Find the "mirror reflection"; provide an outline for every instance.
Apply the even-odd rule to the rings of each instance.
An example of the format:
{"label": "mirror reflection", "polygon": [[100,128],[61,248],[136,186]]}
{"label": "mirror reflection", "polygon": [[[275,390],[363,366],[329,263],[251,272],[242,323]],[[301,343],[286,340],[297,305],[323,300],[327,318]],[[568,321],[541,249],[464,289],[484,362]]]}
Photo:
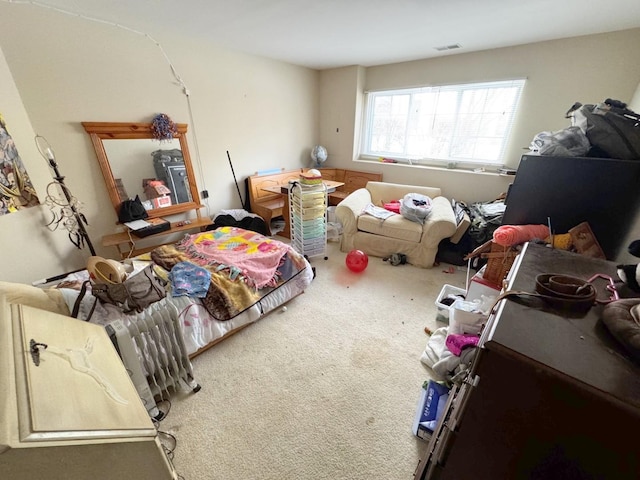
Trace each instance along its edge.
{"label": "mirror reflection", "polygon": [[90,135],[111,201],[117,214],[123,201],[129,198],[140,197],[150,218],[196,210],[199,219],[200,200],[186,140],[187,124],[177,124],[177,132],[173,139],[160,141],[154,138],[150,123],[130,123],[82,122],[83,127]]}
{"label": "mirror reflection", "polygon": [[103,144],[117,189],[121,201],[139,196],[147,210],[169,206],[192,201],[184,159],[178,138],[161,142],[149,139],[104,139]]}

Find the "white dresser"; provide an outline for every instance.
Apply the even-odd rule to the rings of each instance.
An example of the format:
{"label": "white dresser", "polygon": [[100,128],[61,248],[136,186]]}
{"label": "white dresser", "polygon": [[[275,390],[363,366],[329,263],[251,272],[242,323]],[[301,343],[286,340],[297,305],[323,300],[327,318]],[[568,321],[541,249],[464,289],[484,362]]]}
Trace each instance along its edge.
{"label": "white dresser", "polygon": [[28,479],[66,480],[85,479],[173,479],[177,476],[158,439],[156,430],[133,385],[115,349],[103,327],[26,306],[11,304],[0,298],[0,478],[13,480]]}

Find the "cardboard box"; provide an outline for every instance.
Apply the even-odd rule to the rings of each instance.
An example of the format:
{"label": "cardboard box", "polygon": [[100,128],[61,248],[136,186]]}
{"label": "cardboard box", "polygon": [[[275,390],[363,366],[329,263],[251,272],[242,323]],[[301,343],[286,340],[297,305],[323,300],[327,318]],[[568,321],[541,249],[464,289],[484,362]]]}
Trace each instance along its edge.
{"label": "cardboard box", "polygon": [[465,298],[466,292],[464,289],[447,284],[445,284],[442,289],[435,303],[437,310],[436,320],[447,323],[449,322],[449,305],[441,302],[450,295],[462,296],[460,297]]}
{"label": "cardboard box", "polygon": [[467,230],[471,223],[470,218],[468,214],[464,213],[460,221],[458,222],[456,232],[450,237],[449,241],[454,244],[457,244],[462,238],[462,237]]}
{"label": "cardboard box", "polygon": [[167,207],[172,205],[171,197],[169,196],[160,196],[162,197],[158,197],[150,199],[151,203],[152,201],[153,208],[160,208]]}
{"label": "cardboard box", "polygon": [[448,398],[450,389],[444,385],[433,380],[429,380],[423,384],[413,424],[413,433],[419,438],[428,441],[436,428],[437,422],[444,412]]}
{"label": "cardboard box", "polygon": [[147,199],[151,199],[162,196],[171,194],[171,191],[166,186],[163,181],[155,179],[143,179],[143,188]]}

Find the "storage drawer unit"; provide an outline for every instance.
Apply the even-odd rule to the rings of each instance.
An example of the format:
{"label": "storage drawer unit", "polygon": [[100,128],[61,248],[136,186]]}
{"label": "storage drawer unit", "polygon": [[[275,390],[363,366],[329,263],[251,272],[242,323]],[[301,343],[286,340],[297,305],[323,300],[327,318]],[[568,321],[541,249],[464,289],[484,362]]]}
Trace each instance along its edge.
{"label": "storage drawer unit", "polygon": [[327,187],[323,184],[311,185],[296,184],[289,189],[289,203],[291,227],[291,245],[298,252],[308,257],[326,255],[327,229]]}

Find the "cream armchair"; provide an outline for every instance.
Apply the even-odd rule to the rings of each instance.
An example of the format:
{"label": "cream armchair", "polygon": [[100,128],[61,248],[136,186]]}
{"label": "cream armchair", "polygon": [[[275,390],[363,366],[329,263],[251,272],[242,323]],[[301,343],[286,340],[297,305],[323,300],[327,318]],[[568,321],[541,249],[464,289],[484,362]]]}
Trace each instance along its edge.
{"label": "cream armchair", "polygon": [[[366,186],[351,193],[336,207],[336,216],[343,229],[340,247],[343,252],[359,249],[368,254],[377,257],[385,257],[394,253],[406,254],[408,263],[423,268],[429,268],[433,266],[440,241],[453,235],[456,231],[456,221],[454,212],[449,200],[442,196],[439,188],[405,185],[369,181]],[[379,207],[385,203],[401,199],[408,193],[416,193],[430,197],[433,202],[432,211],[422,224],[409,220],[398,214],[384,220],[362,213],[364,208],[371,203]]]}

